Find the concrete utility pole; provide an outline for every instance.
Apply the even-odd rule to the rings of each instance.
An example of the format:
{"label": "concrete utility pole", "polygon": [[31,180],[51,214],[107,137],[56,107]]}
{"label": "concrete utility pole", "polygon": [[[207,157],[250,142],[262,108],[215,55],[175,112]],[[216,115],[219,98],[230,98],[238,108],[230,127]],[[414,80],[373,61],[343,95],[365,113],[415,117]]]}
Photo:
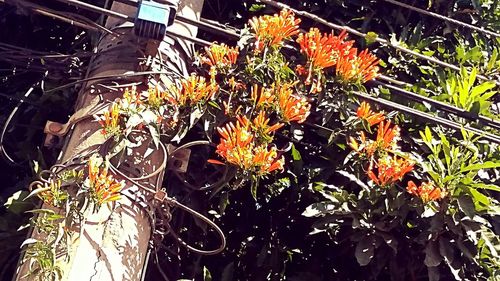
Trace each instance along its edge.
{"label": "concrete utility pole", "polygon": [[[143,209],[123,195],[113,213],[104,205],[98,213],[88,215],[78,237],[69,243],[69,260],[59,259],[58,263],[63,271],[63,280],[101,280],[140,280],[150,237],[150,223]],[[89,67],[87,78],[108,75],[116,75],[144,71],[161,71],[168,70],[187,76],[186,62],[193,53],[193,45],[183,40],[166,36],[162,42],[148,42],[135,36],[133,30],[133,24],[124,19],[109,17],[105,24],[106,28],[121,35],[117,37],[111,34],[104,33],[97,47],[97,51]],[[92,117],[76,123],[62,152],[61,163],[72,158],[88,148],[98,146],[103,142],[103,137],[99,137],[100,126]],[[110,90],[112,79],[87,81],[82,87],[76,106],[77,111],[81,109],[120,97],[123,92]],[[148,156],[143,156],[148,142],[140,147],[128,161],[128,166],[132,167],[141,175],[149,174],[158,169],[164,157],[162,152],[157,150]],[[177,14],[189,19],[199,20],[204,0],[185,0],[180,2]],[[137,1],[122,1],[113,1],[111,10],[133,17],[137,16]],[[167,30],[189,37],[196,37],[197,27],[177,22]],[[122,85],[138,84],[138,90],[147,89],[146,75],[113,81]],[[31,280],[22,277],[28,272],[28,264],[23,264],[18,268],[15,280]],[[47,128],[49,134],[56,134],[62,129],[58,123]],[[161,81],[178,79],[164,74],[155,76]],[[146,180],[156,185],[157,177],[164,177],[162,172],[156,176]],[[139,188],[128,183],[125,189],[140,192]],[[147,61],[143,53],[152,54]]]}

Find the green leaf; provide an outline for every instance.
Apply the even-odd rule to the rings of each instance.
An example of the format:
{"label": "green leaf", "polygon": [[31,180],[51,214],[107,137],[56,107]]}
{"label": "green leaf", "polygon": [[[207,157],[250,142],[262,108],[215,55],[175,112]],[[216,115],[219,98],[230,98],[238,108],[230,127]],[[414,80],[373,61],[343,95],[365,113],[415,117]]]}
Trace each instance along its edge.
{"label": "green leaf", "polygon": [[250,8],[249,9],[250,12],[256,12],[261,10],[265,8],[265,4],[252,4]]}
{"label": "green leaf", "polygon": [[319,217],[323,215],[328,213],[332,213],[335,209],[334,205],[328,202],[317,202],[310,205],[303,211],[302,215],[306,217]]}
{"label": "green leaf", "polygon": [[370,31],[366,33],[365,40],[367,45],[369,45],[376,42],[377,37],[378,39],[378,34],[372,31]]}
{"label": "green leaf", "polygon": [[469,196],[465,195],[461,195],[458,199],[458,203],[460,208],[468,217],[472,218],[476,215],[474,203],[472,199]]}
{"label": "green leaf", "polygon": [[300,161],[302,160],[300,152],[295,148],[294,144],[292,144],[291,147],[291,151],[293,160],[296,161]]}
{"label": "green leaf", "polygon": [[258,178],[254,177],[253,179],[252,177],[251,184],[251,193],[254,200],[257,201],[257,190],[259,183],[259,182]]}
{"label": "green leaf", "polygon": [[474,98],[475,97],[479,96],[487,91],[488,91],[494,88],[496,85],[494,82],[488,81],[489,82],[485,82],[473,88],[470,96]]}
{"label": "green leaf", "polygon": [[498,54],[498,50],[499,49],[495,48],[492,53],[487,65],[487,70],[490,71],[492,70],[496,63],[497,58]]}
{"label": "green leaf", "polygon": [[203,281],[211,281],[212,279],[212,278],[211,274],[207,268],[207,267],[204,266],[203,269]]}
{"label": "green leaf", "polygon": [[227,192],[223,192],[221,195],[221,197],[219,203],[219,214],[223,215],[226,208],[229,204],[230,203],[229,198],[229,193]]}
{"label": "green leaf", "polygon": [[475,170],[486,169],[496,168],[500,167],[500,162],[496,162],[488,161],[487,162],[476,164],[471,165],[464,167],[459,171],[464,172],[466,172]]}
{"label": "green leaf", "polygon": [[371,236],[365,236],[357,245],[355,251],[355,255],[358,262],[361,266],[365,266],[368,265],[373,257],[374,253],[373,237]]}
{"label": "green leaf", "polygon": [[424,252],[425,252],[426,256],[425,257],[424,264],[429,267],[435,267],[439,265],[442,261],[442,257],[439,252],[437,244],[435,241],[430,241],[427,245]]}
{"label": "green leaf", "polygon": [[477,189],[485,189],[494,191],[499,192],[500,192],[500,187],[496,185],[492,184],[479,183],[476,183],[469,185]]}
{"label": "green leaf", "polygon": [[[490,207],[490,201],[489,197],[481,193],[475,189],[471,188],[470,187],[469,191],[472,196],[472,197],[474,200],[475,206],[477,210],[479,210]],[[483,206],[478,205],[477,203],[483,204],[481,205]]]}

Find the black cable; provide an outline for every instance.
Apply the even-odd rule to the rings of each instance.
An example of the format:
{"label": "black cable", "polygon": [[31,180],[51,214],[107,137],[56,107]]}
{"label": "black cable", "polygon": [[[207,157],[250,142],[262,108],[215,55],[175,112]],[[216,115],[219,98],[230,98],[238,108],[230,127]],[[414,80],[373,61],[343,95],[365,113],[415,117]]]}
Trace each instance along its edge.
{"label": "black cable", "polygon": [[[258,0],[271,6],[282,9],[287,9],[294,12],[294,13],[308,18],[312,20],[320,23],[329,27],[340,31],[344,30],[359,37],[366,38],[367,34],[360,32],[355,29],[348,26],[343,26],[332,23],[324,19],[313,14],[309,13],[305,11],[295,9],[285,4],[272,0]],[[456,71],[460,72],[460,67],[440,60],[434,57],[425,55],[409,49],[397,44],[394,44],[388,40],[382,38],[376,37],[374,40],[379,43],[393,48],[416,57]],[[478,73],[477,77],[482,80],[487,81],[493,81],[496,85],[500,85],[500,81],[496,81]]]}
{"label": "black cable", "polygon": [[[119,19],[125,20],[130,22],[134,22],[135,18],[118,12],[76,0],[55,0],[57,1],[91,11]],[[238,39],[239,35],[238,34],[210,24],[205,22],[196,20],[190,19],[181,15],[176,15],[176,20],[199,27],[199,28],[207,31],[211,31],[216,33],[230,37],[232,39]],[[129,5],[134,6],[138,5],[139,1],[133,0],[119,0],[119,2]],[[167,33],[171,32],[170,33],[174,35],[180,35],[167,30]],[[180,38],[183,39],[187,38]]]}
{"label": "black cable", "polygon": [[61,90],[75,85],[90,81],[97,80],[103,80],[114,79],[119,80],[126,79],[132,77],[148,75],[161,74],[166,74],[175,75],[175,72],[171,71],[145,71],[141,72],[137,72],[109,75],[95,76],[82,79],[61,86],[45,91],[45,93],[49,93]]}
{"label": "black cable", "polygon": [[466,119],[470,121],[477,121],[482,124],[500,130],[500,121],[495,120],[481,115],[470,112],[464,109],[459,108],[443,102],[435,100],[431,98],[423,96],[401,88],[375,80],[371,83],[385,87],[391,90],[391,93],[394,93],[402,97],[407,98],[416,102],[423,103],[427,103],[440,109]]}
{"label": "black cable", "polygon": [[[5,134],[8,128],[10,123],[17,112],[21,106],[25,103],[24,99],[21,99],[16,106],[11,112],[5,122],[3,126],[2,130],[0,134],[0,155],[5,159],[7,163],[9,163],[14,166],[21,166],[21,164],[16,162],[9,154],[5,148],[4,143]],[[37,86],[42,82],[40,81],[35,84],[29,88],[27,92],[25,93],[24,98],[27,99],[31,94],[35,88]]]}
{"label": "black cable", "polygon": [[500,34],[496,32],[492,31],[470,24],[451,18],[447,17],[443,15],[432,12],[422,9],[415,7],[411,5],[393,0],[381,0],[410,10],[412,10],[422,14],[440,19],[444,21],[450,22],[454,24],[474,30],[478,32],[490,35],[494,37],[499,38]]}
{"label": "black cable", "polygon": [[499,136],[479,130],[479,129],[468,126],[443,118],[436,116],[396,103],[380,98],[357,92],[353,94],[362,99],[371,101],[380,105],[384,107],[404,113],[419,117],[428,121],[432,123],[436,123],[438,124],[452,129],[459,130],[463,129],[478,135],[490,141],[495,143],[500,144],[500,136]]}

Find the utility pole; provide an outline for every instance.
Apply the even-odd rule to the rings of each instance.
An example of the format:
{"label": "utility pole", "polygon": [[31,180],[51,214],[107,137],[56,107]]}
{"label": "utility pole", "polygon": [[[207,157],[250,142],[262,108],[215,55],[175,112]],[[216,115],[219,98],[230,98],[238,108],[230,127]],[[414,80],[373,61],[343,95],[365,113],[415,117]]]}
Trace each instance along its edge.
{"label": "utility pole", "polygon": [[[103,33],[96,48],[96,52],[89,66],[86,82],[82,85],[76,106],[76,113],[68,124],[49,122],[46,128],[49,138],[59,137],[66,128],[72,126],[61,154],[60,163],[70,159],[87,149],[101,145],[104,140],[99,131],[101,126],[86,114],[93,108],[107,101],[112,101],[121,96],[126,85],[137,85],[139,91],[148,88],[147,75],[132,75],[138,72],[152,72],[163,73],[154,76],[160,81],[171,81],[179,78],[165,73],[174,72],[183,76],[187,76],[186,62],[193,53],[192,43],[168,35],[161,41],[152,41],[139,38],[134,33],[134,25],[129,20],[115,17],[108,17],[105,26],[112,33]],[[68,253],[69,259],[59,258],[57,262],[61,265],[63,280],[141,280],[142,270],[145,265],[151,229],[149,220],[144,208],[135,203],[133,198],[122,196],[113,212],[104,206],[95,214],[88,213],[76,239],[69,242]],[[129,160],[128,165],[140,174],[150,174],[159,169],[165,156],[162,151],[157,150],[145,157],[146,145],[141,145]],[[184,0],[179,3],[177,14],[189,19],[199,20],[204,0]],[[113,1],[111,10],[131,17],[136,17],[138,1],[132,0]],[[168,28],[168,31],[189,37],[196,37],[197,27],[177,22]],[[28,271],[28,264],[20,264],[14,280],[31,280],[35,279],[24,277]],[[124,190],[141,197],[139,188],[127,182]],[[163,171],[148,179],[149,184],[156,185],[162,182]],[[97,77],[114,75],[128,77],[125,79],[91,79]],[[116,84],[124,85],[121,90],[113,91]],[[157,0],[161,5],[167,1]],[[60,1],[70,4],[71,1]]]}

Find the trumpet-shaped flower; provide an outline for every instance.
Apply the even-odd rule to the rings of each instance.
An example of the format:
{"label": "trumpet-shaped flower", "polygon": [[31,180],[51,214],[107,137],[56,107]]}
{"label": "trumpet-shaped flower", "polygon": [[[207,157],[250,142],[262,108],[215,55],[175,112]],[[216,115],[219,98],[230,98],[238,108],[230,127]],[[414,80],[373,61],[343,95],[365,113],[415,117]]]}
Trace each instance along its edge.
{"label": "trumpet-shaped flower", "polygon": [[269,139],[270,134],[282,127],[283,127],[284,124],[279,122],[275,124],[270,126],[269,124],[270,120],[266,115],[264,111],[260,111],[253,121],[253,125],[254,129],[258,134],[258,135],[262,136],[267,139],[268,137]]}
{"label": "trumpet-shaped flower", "polygon": [[134,106],[132,107],[136,107],[142,104],[141,97],[141,93],[137,91],[137,87],[133,85],[131,89],[125,89],[121,103],[122,107],[128,108]]}
{"label": "trumpet-shaped flower", "polygon": [[355,49],[352,48],[354,41],[345,41],[347,34],[344,30],[339,36],[334,36],[333,33],[329,34],[323,34],[316,28],[311,28],[309,32],[304,34],[299,34],[297,41],[300,45],[301,51],[307,57],[308,65],[307,71],[303,66],[298,68],[299,75],[305,72],[307,73],[306,84],[313,84],[312,87],[311,92],[317,92],[322,90],[321,83],[323,69],[335,66],[337,64],[339,57],[346,56],[354,57],[355,53]]}
{"label": "trumpet-shaped flower", "polygon": [[265,46],[275,47],[279,47],[285,39],[287,39],[299,32],[299,24],[301,20],[295,18],[294,14],[290,10],[284,9],[278,14],[272,15],[274,16],[267,15],[259,17],[255,17],[249,21],[249,24],[255,34],[256,39],[255,48],[256,52],[259,52],[263,50]]}
{"label": "trumpet-shaped flower", "polygon": [[378,128],[376,140],[377,147],[381,149],[388,151],[398,151],[399,147],[397,143],[400,139],[400,130],[399,126],[395,125],[391,128],[391,122],[389,121],[385,122],[381,121]]}
{"label": "trumpet-shaped flower", "polygon": [[362,102],[357,111],[357,116],[359,119],[366,120],[370,126],[376,125],[377,124],[385,120],[385,117],[383,112],[376,113],[372,111],[370,106],[367,102]]}
{"label": "trumpet-shaped flower", "polygon": [[239,51],[238,47],[230,47],[223,43],[219,44],[214,43],[209,47],[205,47],[205,51],[206,55],[202,57],[202,62],[210,66],[214,66],[220,68],[230,67],[236,63],[238,57]]}
{"label": "trumpet-shaped flower", "polygon": [[105,203],[115,201],[120,199],[120,192],[124,186],[123,182],[118,182],[112,175],[108,175],[108,167],[101,167],[101,162],[99,158],[95,157],[90,157],[88,164],[88,183],[89,191],[96,204],[99,206]]}
{"label": "trumpet-shaped flower", "polygon": [[311,70],[321,70],[325,68],[334,66],[336,63],[339,56],[346,54],[353,54],[350,51],[354,41],[345,41],[347,34],[345,30],[338,36],[334,36],[333,33],[329,34],[321,34],[318,28],[311,28],[309,32],[298,36],[297,41],[300,44],[301,52],[305,54],[308,60]]}
{"label": "trumpet-shaped flower", "polygon": [[100,124],[102,128],[101,132],[105,135],[113,135],[119,133],[120,129],[120,105],[117,103],[113,103],[110,107],[108,111],[105,111],[103,115],[98,117],[98,121]]}
{"label": "trumpet-shaped flower", "polygon": [[293,93],[292,84],[284,84],[280,86],[276,86],[275,90],[278,98],[278,105],[281,116],[285,122],[298,121],[296,122],[300,123],[304,122],[310,113],[311,106],[305,97],[302,97]]}
{"label": "trumpet-shaped flower", "polygon": [[191,75],[188,79],[181,80],[181,87],[174,86],[170,88],[168,93],[172,99],[170,100],[175,104],[181,106],[193,106],[201,102],[205,102],[212,98],[219,89],[218,85],[212,82],[207,82],[205,78],[200,76],[195,75]]}
{"label": "trumpet-shaped flower", "polygon": [[379,67],[378,66],[379,60],[372,54],[365,50],[360,53],[356,55],[357,50],[353,48],[350,53],[340,53],[336,66],[336,74],[342,81],[346,83],[351,82],[358,82],[356,81],[366,82],[376,77],[378,74]]}
{"label": "trumpet-shaped flower", "polygon": [[257,107],[259,107],[263,108],[272,105],[276,97],[275,96],[272,90],[264,87],[260,87],[256,84],[251,87],[251,97],[252,99],[255,103]]}
{"label": "trumpet-shaped flower", "polygon": [[413,181],[409,181],[406,189],[409,193],[414,195],[420,197],[424,203],[426,203],[432,201],[440,200],[446,196],[446,192],[444,192],[441,188],[437,187],[434,183],[430,182],[424,182],[419,186],[417,187],[415,183]]}
{"label": "trumpet-shaped flower", "polygon": [[[388,155],[381,158],[377,161],[371,161],[367,173],[368,177],[376,184],[380,186],[385,186],[393,184],[397,181],[402,179],[405,174],[413,170],[414,163],[406,159],[395,156],[390,156]],[[375,172],[374,170],[378,170]]]}
{"label": "trumpet-shaped flower", "polygon": [[[279,158],[275,147],[268,148],[268,144],[263,144],[257,145],[255,137],[251,129],[252,123],[245,117],[238,117],[238,120],[235,125],[231,122],[224,127],[218,129],[218,131],[221,136],[221,140],[217,147],[216,152],[228,162],[245,170],[255,172],[259,175],[264,175],[278,169],[282,169],[284,161],[283,157]],[[217,161],[211,160],[212,164]]]}
{"label": "trumpet-shaped flower", "polygon": [[257,173],[260,175],[264,175],[268,173],[272,172],[276,170],[283,170],[284,162],[284,157],[279,157],[278,159],[277,151],[276,147],[271,147],[271,149],[268,148],[267,145],[260,145],[255,148],[253,152],[254,156],[253,157],[254,166],[256,166],[258,170]]}

